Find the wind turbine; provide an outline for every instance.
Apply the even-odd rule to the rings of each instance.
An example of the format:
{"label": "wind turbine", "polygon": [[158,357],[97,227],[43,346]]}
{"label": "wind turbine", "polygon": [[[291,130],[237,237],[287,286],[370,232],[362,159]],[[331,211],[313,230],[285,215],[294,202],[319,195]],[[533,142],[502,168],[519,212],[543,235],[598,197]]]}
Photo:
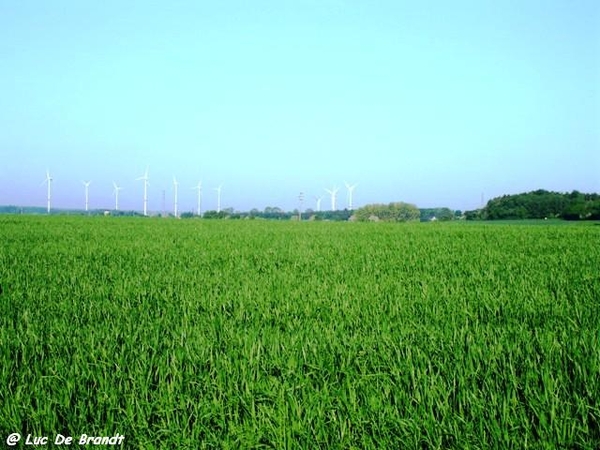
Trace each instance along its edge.
{"label": "wind turbine", "polygon": [[192,187],[192,189],[197,190],[198,195],[197,200],[197,215],[200,216],[201,214],[201,207],[202,189],[202,185],[201,181],[199,181],[197,186]]}
{"label": "wind turbine", "polygon": [[114,182],[113,180],[113,185],[114,189],[113,192],[115,196],[115,210],[118,211],[119,209],[118,203],[119,197],[119,190],[123,189]]}
{"label": "wind turbine", "polygon": [[316,204],[316,211],[319,212],[321,211],[321,205],[322,197],[319,197],[315,196]]}
{"label": "wind turbine", "polygon": [[174,215],[176,219],[178,216],[178,188],[179,182],[177,181],[175,177],[173,177],[174,191]]}
{"label": "wind turbine", "polygon": [[47,213],[50,214],[51,206],[51,186],[53,179],[50,175],[48,168],[46,178],[41,184],[43,185],[45,182],[47,185]]}
{"label": "wind turbine", "polygon": [[348,204],[348,209],[351,210],[353,209],[353,205],[352,198],[354,189],[357,187],[358,183],[351,185],[349,183],[345,182],[345,185],[347,189],[348,193],[347,192]]}
{"label": "wind turbine", "polygon": [[147,207],[148,199],[147,195],[148,179],[149,181],[148,174],[148,166],[145,171],[144,175],[136,179],[136,181],[141,180],[144,182],[144,195],[143,212],[144,216],[147,216]]}
{"label": "wind turbine", "polygon": [[334,211],[336,210],[336,196],[339,189],[338,187],[333,187],[331,190],[327,189],[324,190],[329,193],[331,196],[331,210]]}
{"label": "wind turbine", "polygon": [[91,183],[91,181],[82,181],[82,183],[85,187],[85,211],[88,212],[89,210],[89,186]]}
{"label": "wind turbine", "polygon": [[213,189],[217,191],[217,213],[219,213],[221,209],[221,194],[222,184],[215,188]]}

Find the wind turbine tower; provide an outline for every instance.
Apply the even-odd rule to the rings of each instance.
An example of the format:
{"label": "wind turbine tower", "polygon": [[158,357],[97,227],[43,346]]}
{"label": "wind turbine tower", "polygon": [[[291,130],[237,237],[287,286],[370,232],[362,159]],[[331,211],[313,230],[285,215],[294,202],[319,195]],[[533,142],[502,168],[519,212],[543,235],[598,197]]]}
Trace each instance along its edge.
{"label": "wind turbine tower", "polygon": [[118,186],[116,182],[113,181],[113,185],[114,189],[113,192],[115,196],[115,210],[118,211],[119,209],[119,191],[123,188],[119,186]]}
{"label": "wind turbine tower", "polygon": [[201,207],[202,189],[202,185],[201,181],[199,181],[197,186],[192,187],[192,189],[197,190],[197,215],[201,217]]}
{"label": "wind turbine tower", "polygon": [[316,197],[315,195],[316,205],[316,211],[319,212],[321,211],[321,205],[322,197]]}
{"label": "wind turbine tower", "polygon": [[49,170],[47,170],[47,173],[46,178],[42,183],[42,184],[46,183],[47,185],[47,213],[50,214],[51,206],[51,186],[53,179],[50,175]]}
{"label": "wind turbine tower", "polygon": [[349,210],[353,210],[353,201],[352,203],[353,197],[353,192],[357,185],[358,184],[351,185],[345,181],[345,185],[347,189],[348,208]]}
{"label": "wind turbine tower", "polygon": [[147,202],[148,204],[147,188],[149,183],[148,180],[149,180],[148,175],[148,166],[145,171],[144,175],[136,179],[136,181],[141,180],[144,182],[144,195],[143,212],[144,216],[147,216]]}
{"label": "wind turbine tower", "polygon": [[217,212],[218,214],[221,210],[221,194],[222,184],[218,187],[213,189],[217,191]]}
{"label": "wind turbine tower", "polygon": [[85,211],[88,212],[89,210],[89,186],[91,183],[91,181],[82,181],[82,183],[85,187]]}
{"label": "wind turbine tower", "polygon": [[331,190],[327,189],[324,190],[329,193],[331,197],[331,210],[334,211],[336,210],[336,196],[339,189],[338,187],[333,187]]}
{"label": "wind turbine tower", "polygon": [[178,215],[178,188],[179,182],[177,181],[175,177],[173,177],[174,191],[174,215],[177,219]]}

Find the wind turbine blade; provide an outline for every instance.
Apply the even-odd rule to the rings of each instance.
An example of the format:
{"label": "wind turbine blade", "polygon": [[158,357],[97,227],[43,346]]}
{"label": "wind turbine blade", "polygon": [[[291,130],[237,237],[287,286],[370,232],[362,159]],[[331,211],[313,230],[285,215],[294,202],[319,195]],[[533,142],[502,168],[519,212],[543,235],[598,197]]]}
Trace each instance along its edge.
{"label": "wind turbine blade", "polygon": [[51,178],[50,174],[48,169],[46,172],[46,177],[40,184],[40,186],[44,184],[48,183],[52,181],[52,176]]}
{"label": "wind turbine blade", "polygon": [[147,165],[144,175],[141,176],[135,179],[136,181],[141,180],[147,180],[148,178],[148,167]]}

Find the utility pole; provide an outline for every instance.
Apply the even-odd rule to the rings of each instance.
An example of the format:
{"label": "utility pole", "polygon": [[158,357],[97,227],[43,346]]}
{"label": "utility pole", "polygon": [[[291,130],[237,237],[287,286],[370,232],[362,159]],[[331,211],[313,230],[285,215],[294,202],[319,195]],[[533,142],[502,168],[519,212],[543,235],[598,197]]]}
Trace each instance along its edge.
{"label": "utility pole", "polygon": [[302,210],[304,197],[304,193],[302,192],[300,192],[299,197],[299,207],[298,216],[300,222],[302,219]]}

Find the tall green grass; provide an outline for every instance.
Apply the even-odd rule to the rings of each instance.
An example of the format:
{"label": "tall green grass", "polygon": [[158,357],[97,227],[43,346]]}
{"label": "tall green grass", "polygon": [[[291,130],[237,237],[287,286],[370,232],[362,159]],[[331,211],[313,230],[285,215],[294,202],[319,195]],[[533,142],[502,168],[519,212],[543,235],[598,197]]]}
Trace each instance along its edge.
{"label": "tall green grass", "polygon": [[280,223],[253,221],[183,221],[131,218],[0,217],[0,439],[14,432],[39,435],[125,435],[124,448],[587,448],[600,448],[600,230],[592,226],[548,226],[433,224]]}

